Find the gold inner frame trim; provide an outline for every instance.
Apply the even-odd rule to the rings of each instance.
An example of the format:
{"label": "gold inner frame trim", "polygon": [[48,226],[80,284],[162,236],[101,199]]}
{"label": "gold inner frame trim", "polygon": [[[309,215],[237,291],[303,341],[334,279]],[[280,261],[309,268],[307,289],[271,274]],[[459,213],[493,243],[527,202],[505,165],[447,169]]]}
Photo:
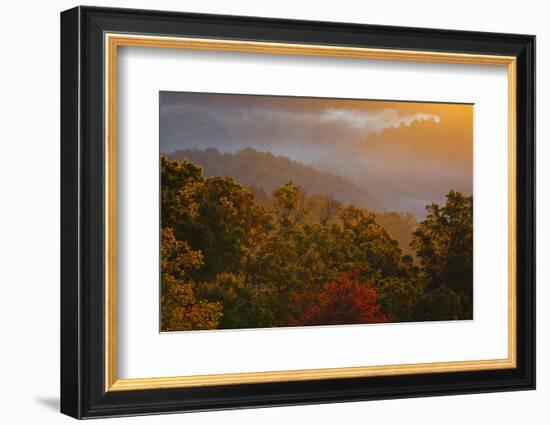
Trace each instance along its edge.
{"label": "gold inner frame trim", "polygon": [[[516,86],[516,57],[487,55],[334,46],[191,38],[106,33],[104,41],[105,51],[105,189],[105,373],[104,377],[105,391],[122,391],[278,382],[417,374],[491,370],[515,368],[517,364],[516,277],[517,246],[516,241]],[[158,378],[118,379],[116,369],[117,356],[116,293],[116,199],[117,73],[117,50],[119,46],[239,52],[290,55],[316,56],[399,61],[505,66],[508,73],[508,357],[504,359],[443,362],[335,368],[185,376]]]}

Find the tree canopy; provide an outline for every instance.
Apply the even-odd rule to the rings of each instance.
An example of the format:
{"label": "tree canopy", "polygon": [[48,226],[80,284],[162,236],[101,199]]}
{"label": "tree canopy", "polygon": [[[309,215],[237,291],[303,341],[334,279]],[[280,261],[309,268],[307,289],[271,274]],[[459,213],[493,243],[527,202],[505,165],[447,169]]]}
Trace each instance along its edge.
{"label": "tree canopy", "polygon": [[220,329],[436,320],[470,319],[472,314],[472,198],[450,190],[445,206],[428,205],[426,219],[419,223],[409,217],[411,247],[405,254],[396,238],[380,223],[394,223],[404,218],[389,214],[379,215],[322,195],[307,196],[299,185],[290,180],[268,192],[256,187],[247,188],[231,177],[205,177],[200,167],[187,159],[171,160],[163,156],[161,160],[161,287],[161,330]]}

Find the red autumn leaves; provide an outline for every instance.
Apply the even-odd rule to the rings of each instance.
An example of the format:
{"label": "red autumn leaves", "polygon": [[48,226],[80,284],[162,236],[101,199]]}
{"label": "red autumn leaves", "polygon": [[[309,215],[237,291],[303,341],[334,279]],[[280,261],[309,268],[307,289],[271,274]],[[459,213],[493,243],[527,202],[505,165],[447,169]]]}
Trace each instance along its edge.
{"label": "red autumn leaves", "polygon": [[381,323],[389,321],[388,317],[381,312],[376,291],[368,282],[360,279],[360,267],[351,273],[344,273],[334,281],[330,283],[320,292],[305,292],[295,301],[305,306],[305,310],[302,317],[298,320],[289,318],[294,325],[324,325],[370,323]]}

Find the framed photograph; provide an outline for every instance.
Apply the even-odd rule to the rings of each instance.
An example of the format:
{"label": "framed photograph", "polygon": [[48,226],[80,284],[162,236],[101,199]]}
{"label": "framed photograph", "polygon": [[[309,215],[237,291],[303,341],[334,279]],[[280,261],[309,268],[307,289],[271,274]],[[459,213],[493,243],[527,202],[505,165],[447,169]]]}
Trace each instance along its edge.
{"label": "framed photograph", "polygon": [[535,36],[119,9],[79,7],[61,13],[61,258],[61,412],[79,418],[535,389]]}

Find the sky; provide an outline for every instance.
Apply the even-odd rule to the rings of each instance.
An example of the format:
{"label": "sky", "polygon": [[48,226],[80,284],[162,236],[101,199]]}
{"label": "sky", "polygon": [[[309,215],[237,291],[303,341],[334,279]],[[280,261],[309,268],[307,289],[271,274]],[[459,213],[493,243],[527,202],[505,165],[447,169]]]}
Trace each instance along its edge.
{"label": "sky", "polygon": [[473,105],[351,99],[317,98],[181,92],[160,92],[160,150],[167,153],[184,148],[204,149],[213,147],[223,152],[235,152],[246,147],[287,157],[318,169],[342,176],[379,197],[388,211],[410,212],[421,218],[424,214],[426,205],[433,202],[442,203],[447,192],[452,188],[471,196],[473,183]]}

